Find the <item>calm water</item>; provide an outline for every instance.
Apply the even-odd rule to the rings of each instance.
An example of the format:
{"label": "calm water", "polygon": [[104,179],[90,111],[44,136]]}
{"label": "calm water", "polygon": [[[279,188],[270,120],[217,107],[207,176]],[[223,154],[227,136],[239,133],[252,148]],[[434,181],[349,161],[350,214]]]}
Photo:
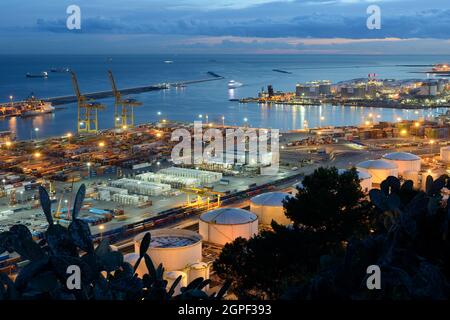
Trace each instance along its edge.
{"label": "calm water", "polygon": [[[109,90],[110,86],[106,71],[111,68],[115,74],[117,84],[120,88],[210,77],[205,73],[210,70],[223,76],[227,79],[190,85],[185,88],[146,93],[134,96],[144,104],[135,110],[136,123],[155,122],[160,116],[171,120],[194,121],[200,114],[208,116],[210,121],[221,122],[221,117],[225,116],[225,123],[237,125],[244,123],[244,118],[248,118],[249,124],[256,127],[278,128],[282,130],[302,128],[306,119],[309,127],[324,125],[357,125],[367,119],[369,113],[380,115],[380,120],[411,119],[430,116],[445,111],[441,110],[415,112],[406,110],[378,109],[326,106],[284,106],[262,107],[255,104],[239,104],[228,99],[256,96],[261,87],[272,84],[275,90],[285,90],[294,91],[297,82],[325,79],[335,82],[355,78],[365,77],[370,73],[375,73],[381,78],[403,79],[421,77],[409,72],[421,70],[396,66],[403,64],[430,64],[450,61],[450,56],[343,56],[309,55],[299,56],[257,55],[208,55],[176,56],[138,55],[112,56],[112,61],[106,56],[0,56],[0,101],[7,101],[11,94],[17,99],[24,99],[32,93],[39,97],[73,95],[73,90],[69,74],[50,73],[49,79],[26,79],[26,72],[40,72],[55,67],[71,67],[77,74],[82,92]],[[76,104],[70,104],[54,114],[25,119],[15,118],[0,121],[0,130],[13,130],[20,139],[29,139],[34,128],[39,128],[39,137],[59,135],[76,131]],[[107,110],[100,114],[100,128],[110,128],[113,123],[113,99],[100,100],[107,105]],[[228,91],[227,82],[232,79],[244,83],[243,87]],[[283,69],[293,73],[289,74],[276,73],[271,69]],[[174,64],[165,64],[163,60],[173,60]],[[159,110],[163,115],[157,116]]]}

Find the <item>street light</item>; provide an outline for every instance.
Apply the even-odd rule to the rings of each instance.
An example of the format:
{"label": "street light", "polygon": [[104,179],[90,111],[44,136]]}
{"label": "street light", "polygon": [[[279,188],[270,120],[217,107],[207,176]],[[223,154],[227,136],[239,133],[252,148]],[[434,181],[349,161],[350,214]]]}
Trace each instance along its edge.
{"label": "street light", "polygon": [[100,233],[100,241],[102,241],[103,235],[104,225],[100,225],[99,227]]}

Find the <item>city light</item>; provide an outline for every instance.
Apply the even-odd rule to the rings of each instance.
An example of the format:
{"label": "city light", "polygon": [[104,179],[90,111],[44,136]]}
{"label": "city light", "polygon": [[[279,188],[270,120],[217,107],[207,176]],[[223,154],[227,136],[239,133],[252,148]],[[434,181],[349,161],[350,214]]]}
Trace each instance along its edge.
{"label": "city light", "polygon": [[421,126],[420,125],[420,123],[419,122],[415,122],[414,126],[417,127]]}
{"label": "city light", "polygon": [[87,164],[87,167],[91,167],[92,163],[91,165],[91,162],[87,162],[86,166]]}
{"label": "city light", "polygon": [[156,137],[160,138],[162,135],[159,131],[156,135]]}
{"label": "city light", "polygon": [[103,147],[105,146],[105,142],[102,141],[98,143],[98,146],[102,148]]}
{"label": "city light", "polygon": [[6,141],[5,143],[6,147],[10,147],[12,144],[12,142],[10,141]]}
{"label": "city light", "polygon": [[162,114],[161,111],[158,111],[157,114],[158,116]]}
{"label": "city light", "polygon": [[407,130],[406,129],[402,129],[404,130],[401,130],[400,134],[402,135],[406,135],[407,134]]}
{"label": "city light", "polygon": [[41,157],[41,153],[39,152],[35,152],[34,155],[35,158],[40,158]]}
{"label": "city light", "polygon": [[67,139],[68,138],[71,138],[72,136],[72,132],[71,134],[70,132],[66,134]]}

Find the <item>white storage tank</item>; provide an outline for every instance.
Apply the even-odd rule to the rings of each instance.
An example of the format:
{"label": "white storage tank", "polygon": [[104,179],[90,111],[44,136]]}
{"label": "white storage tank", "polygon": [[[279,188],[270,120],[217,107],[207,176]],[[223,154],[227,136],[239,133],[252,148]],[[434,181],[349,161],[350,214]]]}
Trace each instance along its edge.
{"label": "white storage tank", "polygon": [[287,218],[284,212],[283,201],[287,197],[292,197],[288,193],[280,192],[268,192],[251,198],[250,203],[250,211],[257,215],[260,224],[265,225],[270,225],[273,220],[279,224],[287,225],[291,223],[291,219]]}
{"label": "white storage tank", "polygon": [[405,172],[419,172],[421,169],[421,158],[411,153],[403,152],[393,152],[383,155],[382,159],[397,165],[399,175],[403,176]]}
{"label": "white storage tank", "polygon": [[358,171],[369,173],[372,177],[372,184],[379,184],[383,181],[390,176],[398,177],[398,168],[396,164],[385,160],[371,160],[360,162],[356,167]]}
{"label": "white storage tank", "polygon": [[[187,279],[188,283],[189,283],[196,279],[202,277],[200,278],[206,279],[205,280],[210,278],[210,268],[208,264],[204,262],[198,262],[200,263],[195,263],[189,266],[187,272]],[[204,291],[208,291],[209,287],[209,285],[207,285],[204,289]]]}
{"label": "white storage tank", "polygon": [[[151,235],[151,243],[147,252],[152,259],[156,269],[161,262],[166,271],[182,270],[191,264],[202,261],[202,237],[197,233],[192,231],[179,229],[161,229],[150,231]],[[145,233],[137,235],[134,239],[135,252],[139,253],[140,244]]]}
{"label": "white storage tank", "polygon": [[414,188],[418,188],[420,187],[419,172],[415,171],[406,171],[405,173],[404,171],[403,178],[405,180],[409,180],[413,181],[414,187]]}
{"label": "white storage tank", "polygon": [[258,233],[258,219],[256,215],[246,210],[235,208],[222,208],[214,210],[205,213],[200,216],[199,227],[199,232],[205,241],[221,245],[234,241],[236,238],[240,237],[248,239]]}
{"label": "white storage tank", "polygon": [[445,146],[447,147],[441,147],[440,152],[441,161],[446,163],[450,163],[450,146]]}
{"label": "white storage tank", "polygon": [[[135,253],[129,253],[124,255],[124,262],[128,262],[133,268],[139,257],[139,254]],[[148,274],[148,270],[145,263],[144,259],[142,259],[137,269],[136,270],[137,275],[141,278],[146,274]]]}
{"label": "white storage tank", "polygon": [[[360,181],[360,185],[362,190],[367,193],[368,192],[373,188],[372,176],[369,172],[365,171],[361,171],[357,170],[358,177]],[[348,170],[343,169],[339,169],[338,172],[340,174],[344,173],[344,172]]]}
{"label": "white storage tank", "polygon": [[167,280],[167,291],[169,291],[173,284],[179,276],[181,276],[181,280],[180,281],[175,288],[174,295],[175,296],[180,294],[181,293],[181,289],[182,287],[186,287],[188,284],[187,277],[186,273],[185,273],[181,271],[167,271],[169,272],[165,272],[163,276],[164,280]]}

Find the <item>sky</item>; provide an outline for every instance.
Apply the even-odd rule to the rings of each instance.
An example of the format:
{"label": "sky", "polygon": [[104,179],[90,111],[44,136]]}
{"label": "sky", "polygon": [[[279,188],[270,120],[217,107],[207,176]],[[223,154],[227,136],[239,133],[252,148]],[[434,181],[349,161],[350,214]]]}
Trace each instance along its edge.
{"label": "sky", "polygon": [[[0,54],[120,54],[181,53],[269,54],[450,54],[450,0],[224,0],[19,0],[0,0],[0,38],[3,44],[0,48]],[[66,10],[69,5],[77,5],[81,11],[81,30],[69,30],[66,26],[67,15]],[[366,22],[369,17],[367,8],[373,5],[379,6],[381,14],[381,28],[377,30],[368,30]]]}

